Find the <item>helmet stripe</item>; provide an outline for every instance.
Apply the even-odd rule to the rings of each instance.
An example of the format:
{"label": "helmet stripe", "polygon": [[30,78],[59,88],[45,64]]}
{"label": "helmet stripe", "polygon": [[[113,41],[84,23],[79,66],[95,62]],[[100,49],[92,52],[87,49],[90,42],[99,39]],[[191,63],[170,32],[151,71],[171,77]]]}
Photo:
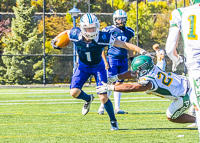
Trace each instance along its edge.
{"label": "helmet stripe", "polygon": [[122,10],[119,10],[119,15],[122,15]]}
{"label": "helmet stripe", "polygon": [[92,20],[92,18],[90,14],[87,14],[89,21],[90,24],[93,23]]}

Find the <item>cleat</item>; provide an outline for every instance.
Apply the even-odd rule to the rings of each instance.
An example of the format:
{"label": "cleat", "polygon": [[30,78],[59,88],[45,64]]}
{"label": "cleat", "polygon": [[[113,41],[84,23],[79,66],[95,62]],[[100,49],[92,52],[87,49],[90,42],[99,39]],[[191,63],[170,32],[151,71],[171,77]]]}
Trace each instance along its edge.
{"label": "cleat", "polygon": [[98,114],[100,115],[104,115],[104,108],[103,108],[100,106],[98,110]]}
{"label": "cleat", "polygon": [[102,111],[98,111],[99,116],[100,115],[104,115],[104,110]]}
{"label": "cleat", "polygon": [[90,106],[94,98],[94,97],[91,93],[90,97],[90,99],[91,97],[90,102],[86,102],[85,100],[85,102],[82,109],[82,114],[85,115],[89,112]]}
{"label": "cleat", "polygon": [[111,121],[111,129],[109,130],[118,130],[118,125],[117,121]]}
{"label": "cleat", "polygon": [[197,123],[193,123],[193,124],[187,126],[187,127],[192,128],[197,128],[197,126],[198,128]]}
{"label": "cleat", "polygon": [[126,112],[120,109],[117,109],[113,112],[116,114],[128,114],[128,112]]}

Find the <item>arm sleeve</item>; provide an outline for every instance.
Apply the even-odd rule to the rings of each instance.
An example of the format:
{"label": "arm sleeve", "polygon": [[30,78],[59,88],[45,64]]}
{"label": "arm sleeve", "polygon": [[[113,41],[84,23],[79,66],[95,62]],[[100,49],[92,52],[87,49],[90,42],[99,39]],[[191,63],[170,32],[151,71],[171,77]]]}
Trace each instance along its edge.
{"label": "arm sleeve", "polygon": [[174,56],[174,51],[176,47],[176,44],[178,40],[179,32],[179,28],[177,27],[171,27],[169,30],[169,34],[167,39],[165,48],[166,52],[166,53],[171,60],[175,62],[179,61],[178,60],[178,57]]}

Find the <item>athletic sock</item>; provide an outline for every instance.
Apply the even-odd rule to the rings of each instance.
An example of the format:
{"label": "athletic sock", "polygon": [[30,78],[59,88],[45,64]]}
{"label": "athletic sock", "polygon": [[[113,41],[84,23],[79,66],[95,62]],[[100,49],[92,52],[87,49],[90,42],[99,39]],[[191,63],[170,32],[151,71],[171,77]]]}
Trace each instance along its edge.
{"label": "athletic sock", "polygon": [[85,92],[81,90],[81,92],[77,98],[77,99],[81,99],[86,101],[89,102],[90,100],[90,95],[86,94]]}
{"label": "athletic sock", "polygon": [[113,108],[113,107],[112,103],[109,98],[108,100],[104,105],[105,108],[110,118],[110,121],[116,121],[116,120]]}
{"label": "athletic sock", "polygon": [[121,92],[118,92],[114,91],[114,96],[115,110],[116,110],[120,108],[120,104],[121,96]]}

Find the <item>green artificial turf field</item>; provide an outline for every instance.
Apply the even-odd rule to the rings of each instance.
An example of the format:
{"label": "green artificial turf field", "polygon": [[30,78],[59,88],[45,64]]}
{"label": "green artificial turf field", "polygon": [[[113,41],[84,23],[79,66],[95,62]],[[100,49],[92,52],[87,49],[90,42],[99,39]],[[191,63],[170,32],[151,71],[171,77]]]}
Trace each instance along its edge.
{"label": "green artificial turf field", "polygon": [[[82,107],[84,103],[82,100],[74,99],[69,95],[69,88],[33,88],[1,89],[0,96],[0,142],[19,143],[96,143],[139,143],[143,142],[148,143],[196,143],[199,141],[197,128],[187,128],[187,124],[181,124],[173,123],[167,120],[165,112],[171,102],[171,101],[152,95],[148,95],[143,93],[122,93],[121,108],[129,113],[128,114],[120,115],[116,115],[120,130],[114,131],[110,131],[110,124],[108,115],[98,115],[97,113],[100,103],[100,101],[95,91],[95,87],[84,87],[83,89],[89,94],[94,94],[95,98],[90,108],[90,112],[84,117],[81,113]],[[111,101],[114,101],[113,96],[111,96]]]}

